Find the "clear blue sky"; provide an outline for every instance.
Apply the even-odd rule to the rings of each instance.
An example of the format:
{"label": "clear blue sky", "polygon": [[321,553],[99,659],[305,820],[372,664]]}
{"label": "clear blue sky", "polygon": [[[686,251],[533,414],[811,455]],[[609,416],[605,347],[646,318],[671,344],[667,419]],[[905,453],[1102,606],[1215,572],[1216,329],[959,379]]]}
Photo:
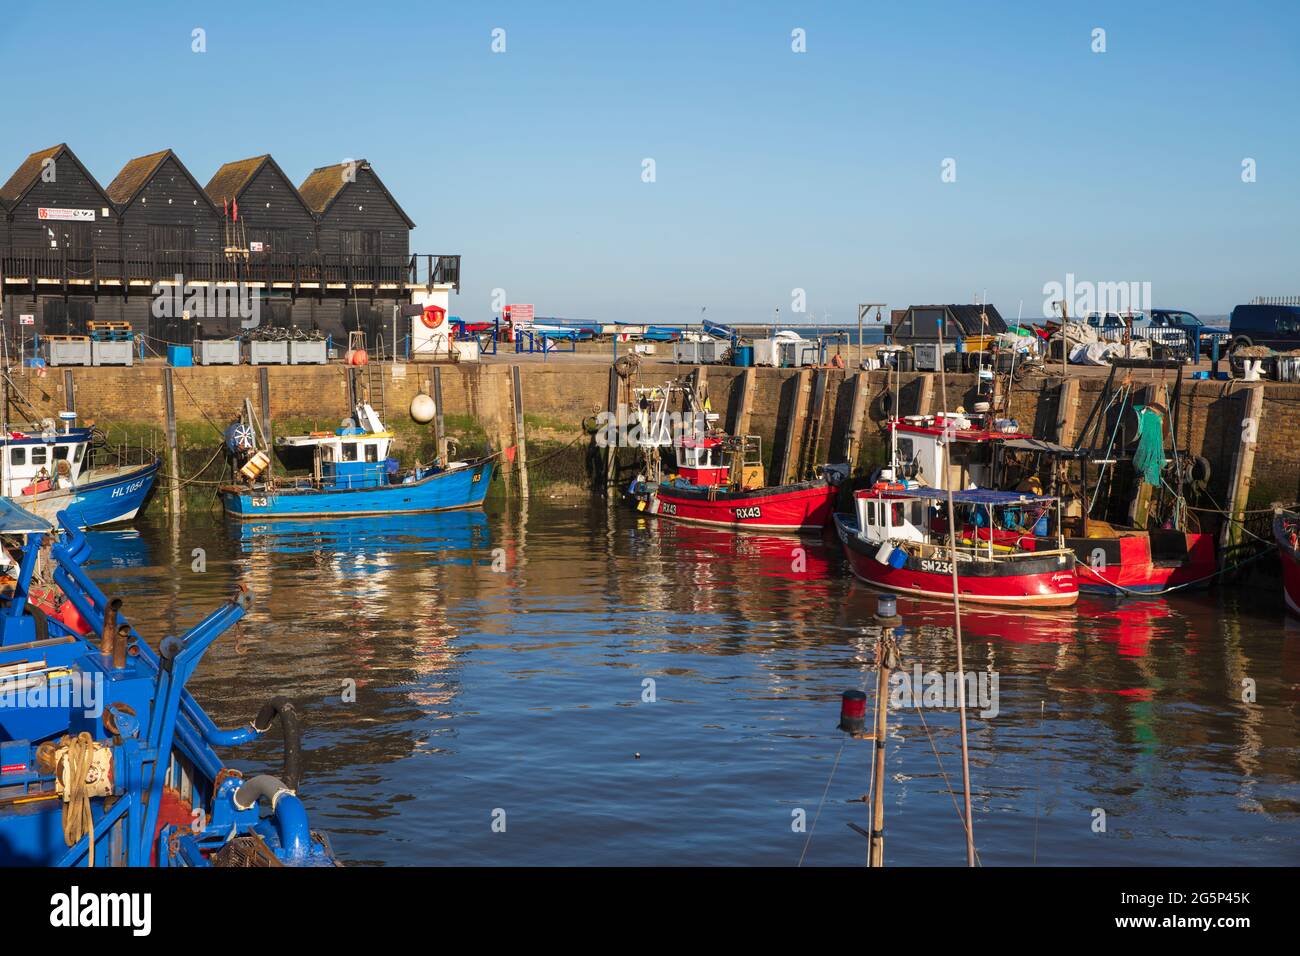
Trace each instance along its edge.
{"label": "clear blue sky", "polygon": [[[0,33],[8,85],[0,163],[6,175],[29,151],[66,140],[103,184],[132,156],[172,146],[202,183],[225,161],[270,151],[296,182],[318,165],[367,157],[418,225],[412,250],[464,254],[464,288],[452,311],[486,319],[494,287],[550,316],[694,322],[703,306],[719,321],[790,319],[792,288],[806,289],[808,313],[848,322],[858,302],[969,301],[983,293],[1007,315],[1041,315],[1044,283],[1066,279],[1152,282],[1155,304],[1219,314],[1257,294],[1300,294],[1299,14],[1295,2],[1177,3],[865,3],[440,4],[425,2],[97,3],[9,4]],[[191,30],[206,30],[207,53],[191,53]],[[491,53],[492,29],[506,30],[506,53]],[[941,183],[941,162],[955,158],[957,182]],[[807,53],[790,50],[794,28],[806,30]],[[1106,30],[1106,53],[1092,53],[1092,30]],[[1257,182],[1240,180],[1245,157],[1257,162]],[[655,159],[656,182],[641,182],[644,158]]]}

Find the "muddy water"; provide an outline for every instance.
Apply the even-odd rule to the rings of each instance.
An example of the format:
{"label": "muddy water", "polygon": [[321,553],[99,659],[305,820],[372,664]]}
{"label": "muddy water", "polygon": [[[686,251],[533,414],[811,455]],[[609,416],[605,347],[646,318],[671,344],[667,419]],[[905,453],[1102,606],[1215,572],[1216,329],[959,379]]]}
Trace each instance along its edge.
{"label": "muddy water", "polygon": [[[836,731],[840,692],[855,686],[874,694],[872,593],[849,578],[833,544],[728,535],[662,523],[603,506],[532,505],[525,511],[241,527],[214,517],[150,518],[137,531],[96,533],[95,576],[126,597],[131,618],[151,641],[190,624],[241,582],[257,594],[254,611],[211,650],[190,686],[221,725],[243,723],[270,695],[289,694],[305,712],[307,774],[301,791],[314,820],[349,864],[862,864],[867,842],[845,824],[866,826],[871,746]],[[976,843],[983,864],[1294,864],[1300,861],[1300,627],[1287,623],[1274,580],[1253,589],[1130,603],[1086,599],[1074,610],[1042,616],[973,612],[963,615],[967,668],[997,679],[996,712],[970,718]],[[887,759],[887,860],[893,864],[960,865],[965,861],[961,826],[946,780],[959,787],[956,714],[946,707],[904,707],[892,711]],[[954,668],[951,613],[901,600],[903,667],[943,673]],[[241,770],[278,766],[278,740],[225,754]]]}

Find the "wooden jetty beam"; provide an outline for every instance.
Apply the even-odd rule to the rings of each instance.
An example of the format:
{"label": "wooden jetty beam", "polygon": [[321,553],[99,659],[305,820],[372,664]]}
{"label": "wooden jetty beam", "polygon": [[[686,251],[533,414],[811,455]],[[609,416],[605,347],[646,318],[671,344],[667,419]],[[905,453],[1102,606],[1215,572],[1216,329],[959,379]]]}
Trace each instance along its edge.
{"label": "wooden jetty beam", "polygon": [[854,375],[854,389],[849,422],[846,431],[842,458],[849,464],[851,472],[855,467],[861,450],[861,438],[869,400],[870,384],[868,371],[863,370]]}
{"label": "wooden jetty beam", "polygon": [[1076,422],[1079,402],[1080,383],[1078,378],[1067,378],[1062,380],[1058,390],[1057,416],[1055,426],[1055,442],[1061,445],[1071,445]]}
{"label": "wooden jetty beam", "polygon": [[436,452],[439,464],[444,468],[448,463],[448,452],[443,403],[442,374],[442,367],[435,366],[432,371],[431,391],[435,406],[435,415],[434,419]]}
{"label": "wooden jetty beam", "polygon": [[794,384],[779,448],[779,453],[774,453],[773,464],[777,472],[772,481],[773,486],[790,483],[797,468],[805,419],[807,414],[809,394],[811,390],[811,369],[802,368],[793,380]]}
{"label": "wooden jetty beam", "polygon": [[520,367],[515,364],[512,368],[512,403],[514,411],[514,435],[516,460],[519,476],[519,493],[521,498],[528,499],[529,493],[525,425]]}
{"label": "wooden jetty beam", "polygon": [[1227,566],[1228,551],[1241,543],[1244,514],[1249,496],[1259,429],[1261,425],[1264,407],[1264,387],[1262,383],[1249,388],[1246,395],[1238,445],[1234,454],[1228,488],[1225,517],[1220,532],[1219,548],[1221,569]]}
{"label": "wooden jetty beam", "polygon": [[757,373],[755,368],[749,367],[742,371],[739,401],[733,406],[730,433],[739,437],[746,435],[750,429],[753,405],[756,388]]}
{"label": "wooden jetty beam", "polygon": [[169,501],[172,516],[180,513],[180,475],[174,392],[173,370],[172,366],[164,366],[164,390],[166,429],[168,448],[170,477],[169,488]]}

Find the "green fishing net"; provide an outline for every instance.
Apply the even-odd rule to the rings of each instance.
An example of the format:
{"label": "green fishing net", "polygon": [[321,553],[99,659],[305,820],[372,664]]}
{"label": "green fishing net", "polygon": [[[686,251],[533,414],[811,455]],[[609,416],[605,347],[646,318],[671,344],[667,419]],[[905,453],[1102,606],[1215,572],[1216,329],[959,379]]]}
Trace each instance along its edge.
{"label": "green fishing net", "polygon": [[1137,448],[1133,460],[1134,467],[1141,475],[1144,483],[1157,487],[1160,482],[1160,475],[1165,463],[1163,432],[1163,417],[1157,412],[1145,406],[1134,406],[1139,422],[1139,436]]}

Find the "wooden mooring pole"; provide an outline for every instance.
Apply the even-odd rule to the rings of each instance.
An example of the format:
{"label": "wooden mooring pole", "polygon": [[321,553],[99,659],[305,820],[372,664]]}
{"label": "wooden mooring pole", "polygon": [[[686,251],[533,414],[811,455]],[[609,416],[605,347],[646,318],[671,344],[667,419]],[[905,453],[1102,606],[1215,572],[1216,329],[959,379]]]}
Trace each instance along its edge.
{"label": "wooden mooring pole", "polygon": [[166,429],[169,459],[170,480],[169,485],[169,503],[172,515],[180,514],[180,474],[174,393],[173,370],[171,366],[164,366],[164,389]]}
{"label": "wooden mooring pole", "polygon": [[[607,440],[605,463],[606,468],[605,485],[607,492],[617,482],[618,456],[618,441],[621,430],[618,426],[622,424],[619,414],[620,377],[616,365],[610,365],[607,401],[607,425],[605,431]],[[614,335],[615,344],[618,336]]]}
{"label": "wooden mooring pole", "polygon": [[434,419],[436,451],[439,464],[445,468],[448,463],[448,453],[443,404],[442,376],[440,367],[435,366],[432,375],[432,395],[435,405],[435,415]]}
{"label": "wooden mooring pole", "polygon": [[849,464],[851,472],[855,469],[860,452],[863,424],[867,411],[870,384],[868,373],[864,370],[855,374],[853,398],[848,427],[845,434],[845,445],[842,458]]}
{"label": "wooden mooring pole", "polygon": [[512,369],[512,392],[514,411],[514,435],[516,454],[516,460],[519,476],[519,496],[524,499],[529,498],[529,489],[524,411],[520,367],[516,364]]}
{"label": "wooden mooring pole", "polygon": [[1220,569],[1226,569],[1230,560],[1235,561],[1235,556],[1230,556],[1230,551],[1240,544],[1243,536],[1242,531],[1252,478],[1255,453],[1264,407],[1264,385],[1260,384],[1250,388],[1246,395],[1244,411],[1240,426],[1240,438],[1233,459],[1228,488],[1226,515],[1220,531]]}
{"label": "wooden mooring pole", "polygon": [[274,475],[275,457],[273,450],[273,427],[272,423],[269,382],[269,369],[266,365],[258,368],[259,378],[260,410],[267,450],[268,460],[267,472],[268,476]]}
{"label": "wooden mooring pole", "polygon": [[872,777],[873,786],[871,795],[872,819],[868,859],[868,867],[884,867],[884,783],[886,771],[886,755],[889,685],[891,670],[899,665],[899,652],[895,639],[887,627],[880,625],[877,643],[877,666],[878,674],[876,698],[874,763]]}

